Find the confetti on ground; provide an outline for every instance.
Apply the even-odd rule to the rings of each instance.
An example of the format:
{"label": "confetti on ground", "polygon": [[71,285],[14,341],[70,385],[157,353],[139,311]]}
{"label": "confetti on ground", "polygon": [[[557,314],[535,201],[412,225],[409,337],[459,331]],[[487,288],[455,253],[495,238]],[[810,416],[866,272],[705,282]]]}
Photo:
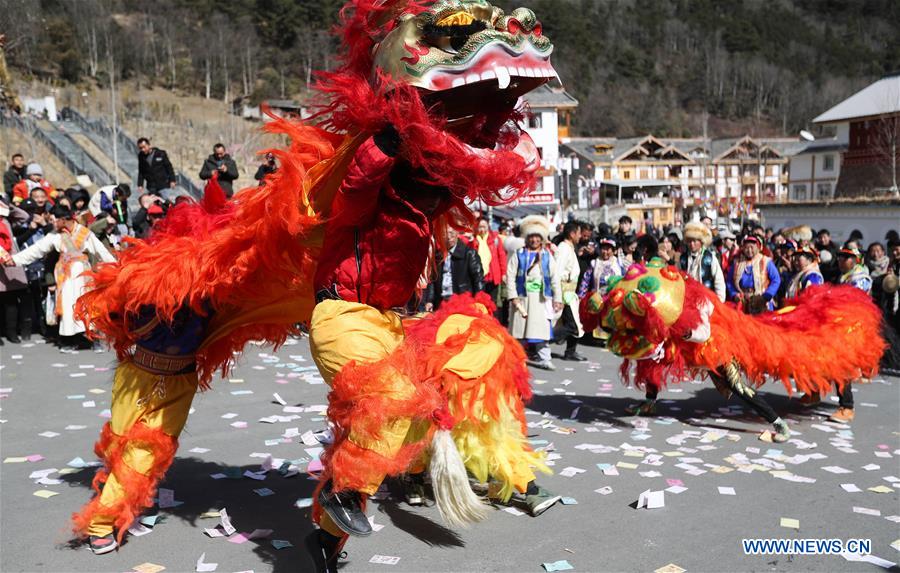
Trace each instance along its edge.
{"label": "confetti on ground", "polygon": [[792,518],[780,517],[780,526],[786,528],[794,529],[799,530],[800,526],[800,523],[798,519]]}
{"label": "confetti on ground", "polygon": [[206,553],[202,553],[198,559],[196,563],[195,571],[199,573],[207,573],[216,571],[219,563],[209,563],[205,562]]}
{"label": "confetti on ground", "polygon": [[132,567],[132,570],[141,573],[159,573],[167,568],[164,566],[148,562]]}
{"label": "confetti on ground", "polygon": [[34,492],[33,495],[39,497],[46,499],[58,495],[60,493],[49,490],[42,489],[44,490],[39,490]]}
{"label": "confetti on ground", "polygon": [[377,555],[377,554],[370,558],[369,563],[378,564],[391,565],[395,565],[400,561],[400,557]]}

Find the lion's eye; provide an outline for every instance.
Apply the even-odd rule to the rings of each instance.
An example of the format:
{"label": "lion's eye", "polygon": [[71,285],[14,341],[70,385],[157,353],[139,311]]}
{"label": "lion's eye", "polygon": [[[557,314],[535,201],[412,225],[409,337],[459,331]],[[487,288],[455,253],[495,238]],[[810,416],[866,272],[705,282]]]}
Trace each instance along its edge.
{"label": "lion's eye", "polygon": [[[463,47],[471,36],[486,29],[487,25],[484,21],[472,19],[466,23],[445,23],[453,19],[443,18],[436,24],[426,25],[423,30],[424,37],[433,46],[450,53],[455,53]],[[465,18],[461,17],[456,19],[465,22]],[[466,13],[457,13],[466,15],[472,17]]]}

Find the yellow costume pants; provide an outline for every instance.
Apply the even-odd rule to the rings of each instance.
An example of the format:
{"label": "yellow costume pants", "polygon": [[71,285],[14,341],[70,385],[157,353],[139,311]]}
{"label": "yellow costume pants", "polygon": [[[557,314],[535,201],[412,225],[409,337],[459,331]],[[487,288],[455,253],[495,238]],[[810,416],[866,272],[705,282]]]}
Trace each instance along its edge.
{"label": "yellow costume pants", "polygon": [[[488,389],[486,384],[506,382],[486,378],[504,354],[504,342],[481,331],[477,336],[471,336],[461,351],[446,362],[442,371],[454,376],[444,376],[444,390],[450,399],[451,413],[457,421],[452,431],[452,435],[468,471],[482,483],[492,478],[499,482],[500,487],[495,496],[504,501],[510,498],[514,489],[524,493],[529,482],[535,479],[533,468],[537,467],[549,473],[540,455],[531,451],[516,414],[517,408],[521,408],[521,401],[518,395],[501,396],[497,405],[497,415],[491,416],[485,411],[483,399]],[[441,345],[450,337],[468,331],[475,317],[454,313],[446,318],[437,331],[436,344]],[[453,406],[458,403],[470,405],[465,411],[459,411]],[[454,387],[455,376],[460,382]]]}
{"label": "yellow costume pants", "polygon": [[191,403],[198,386],[197,373],[162,376],[142,370],[130,362],[123,362],[117,367],[112,392],[111,419],[96,449],[99,456],[104,459],[109,474],[99,496],[94,499],[82,515],[88,518],[86,534],[103,536],[122,526],[124,514],[135,518],[149,504],[159,479],[171,463],[179,436],[186,422]]}
{"label": "yellow costume pants", "polygon": [[[351,361],[361,364],[374,363],[386,358],[403,343],[403,327],[399,317],[394,311],[380,311],[368,305],[337,300],[327,300],[315,305],[310,326],[310,343],[312,356],[322,376],[329,385],[333,384],[335,375]],[[396,454],[404,443],[411,425],[411,420],[407,418],[392,419],[381,431],[382,440],[374,441],[358,435],[351,428],[349,441],[360,448],[373,451],[387,458]],[[398,372],[388,382],[388,398],[407,399],[414,393],[415,388],[402,373]],[[373,472],[360,492],[371,495],[376,491],[386,476],[379,472]]]}

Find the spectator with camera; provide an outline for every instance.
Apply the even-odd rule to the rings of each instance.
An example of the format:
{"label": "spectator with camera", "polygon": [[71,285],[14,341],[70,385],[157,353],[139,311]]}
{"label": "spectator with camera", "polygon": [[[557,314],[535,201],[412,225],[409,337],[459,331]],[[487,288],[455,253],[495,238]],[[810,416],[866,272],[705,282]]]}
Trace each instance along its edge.
{"label": "spectator with camera", "polygon": [[220,143],[216,143],[214,147],[213,152],[204,162],[199,175],[202,180],[207,181],[216,176],[219,185],[224,192],[226,197],[230,199],[233,195],[233,183],[239,176],[238,168],[234,160],[226,151],[224,144]]}
{"label": "spectator with camera", "polygon": [[266,176],[276,172],[277,168],[275,157],[273,153],[266,153],[264,162],[260,164],[253,178],[258,182],[260,186],[264,186]]}

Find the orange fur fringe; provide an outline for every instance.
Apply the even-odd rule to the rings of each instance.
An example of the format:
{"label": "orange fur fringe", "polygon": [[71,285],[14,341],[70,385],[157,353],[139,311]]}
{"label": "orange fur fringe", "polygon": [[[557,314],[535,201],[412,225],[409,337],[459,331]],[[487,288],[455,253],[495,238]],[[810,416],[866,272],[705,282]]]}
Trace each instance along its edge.
{"label": "orange fur fringe", "polygon": [[[117,531],[117,539],[120,544],[131,523],[146,509],[152,507],[158,484],[173,461],[178,444],[177,440],[161,431],[138,422],[124,435],[120,436],[113,433],[108,422],[104,427],[94,449],[95,453],[104,463],[104,468],[96,473],[91,486],[97,494],[80,512],[73,514],[73,529],[77,536],[85,536],[92,520],[99,516],[114,516],[114,527]],[[133,469],[124,461],[123,456],[126,447],[146,449],[153,453],[153,464],[146,475]],[[111,472],[121,485],[124,497],[111,506],[105,506],[100,503],[101,485],[107,481]]]}

